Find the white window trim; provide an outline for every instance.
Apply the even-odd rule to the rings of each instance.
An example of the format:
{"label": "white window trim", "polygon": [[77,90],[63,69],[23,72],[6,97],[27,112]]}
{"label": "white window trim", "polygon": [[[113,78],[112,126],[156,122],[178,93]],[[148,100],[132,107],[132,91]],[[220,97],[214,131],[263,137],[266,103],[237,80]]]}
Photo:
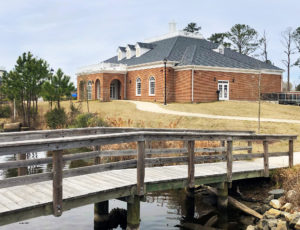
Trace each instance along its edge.
{"label": "white window trim", "polygon": [[221,101],[225,101],[230,100],[230,81],[228,80],[218,80],[218,91],[219,89],[219,84],[227,84],[228,85],[227,92],[227,98],[225,99],[219,100]]}
{"label": "white window trim", "polygon": [[[136,96],[141,96],[142,86],[141,82],[141,78],[139,76],[136,80]],[[138,89],[137,84],[138,86],[138,81],[139,79],[140,87],[140,94],[138,94]]]}
{"label": "white window trim", "polygon": [[[149,96],[155,96],[156,82],[156,80],[152,75],[149,79]],[[155,79],[154,80],[154,94],[151,94],[151,78]]]}
{"label": "white window trim", "polygon": [[89,80],[87,86],[87,94],[88,100],[92,100],[92,92],[93,88],[92,87],[92,81]]}

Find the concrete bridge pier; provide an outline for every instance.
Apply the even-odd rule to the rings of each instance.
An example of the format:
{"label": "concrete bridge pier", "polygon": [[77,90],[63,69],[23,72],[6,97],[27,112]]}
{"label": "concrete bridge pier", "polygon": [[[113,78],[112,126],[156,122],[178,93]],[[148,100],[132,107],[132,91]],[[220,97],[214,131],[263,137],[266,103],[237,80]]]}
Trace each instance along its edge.
{"label": "concrete bridge pier", "polygon": [[103,229],[109,229],[109,200],[97,203],[94,204],[94,230]]}
{"label": "concrete bridge pier", "polygon": [[140,228],[140,197],[138,196],[133,196],[132,198],[127,200],[127,226],[126,230],[139,230]]}
{"label": "concrete bridge pier", "polygon": [[218,218],[218,227],[222,228],[223,229],[227,229],[228,227],[228,209],[227,211],[228,203],[228,184],[229,183],[226,182],[218,184],[217,189],[217,205],[219,213]]}

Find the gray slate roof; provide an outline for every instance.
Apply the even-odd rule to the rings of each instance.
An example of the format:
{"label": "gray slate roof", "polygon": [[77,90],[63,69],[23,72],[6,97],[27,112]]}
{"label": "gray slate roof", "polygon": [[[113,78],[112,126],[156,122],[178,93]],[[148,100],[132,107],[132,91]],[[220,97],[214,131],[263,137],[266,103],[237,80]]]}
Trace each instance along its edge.
{"label": "gray slate roof", "polygon": [[136,50],[134,45],[132,45],[128,44],[129,49],[132,50]]}
{"label": "gray slate roof", "polygon": [[154,45],[150,43],[146,43],[138,42],[136,43],[142,48],[153,49]]}
{"label": "gray slate roof", "polygon": [[126,47],[123,47],[119,46],[119,48],[122,52],[126,52]]}
{"label": "gray slate roof", "polygon": [[134,56],[129,59],[124,58],[118,62],[117,55],[103,62],[125,64],[129,66],[158,61],[162,61],[165,57],[168,60],[178,62],[177,66],[192,65],[210,66],[221,67],[252,69],[262,69],[281,70],[281,69],[273,65],[265,63],[254,58],[239,53],[227,48],[224,49],[224,54],[218,53],[212,50],[217,48],[220,44],[213,43],[204,39],[200,39],[180,36],[170,38],[150,43],[138,43],[151,48],[151,50],[139,57]]}

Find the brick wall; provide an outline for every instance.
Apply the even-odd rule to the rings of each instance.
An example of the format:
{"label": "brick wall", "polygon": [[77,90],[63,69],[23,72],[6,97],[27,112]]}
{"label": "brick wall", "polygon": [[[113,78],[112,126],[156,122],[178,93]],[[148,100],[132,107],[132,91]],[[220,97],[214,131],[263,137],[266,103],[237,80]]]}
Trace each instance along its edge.
{"label": "brick wall", "polygon": [[[164,66],[159,68],[147,69],[142,70],[130,71],[127,74],[127,85],[126,89],[127,93],[127,99],[131,100],[135,100],[159,102],[164,102],[164,91],[165,93],[164,84]],[[173,68],[166,68],[167,88],[167,101],[174,101],[174,72]],[[152,75],[155,79],[155,95],[149,95],[149,80]],[[136,81],[137,77],[141,79],[141,95],[139,96],[136,95]]]}
{"label": "brick wall", "polygon": [[[229,84],[229,100],[258,100],[258,83],[259,75],[255,74],[241,73],[219,72],[207,71],[194,71],[194,102],[201,102],[216,101],[218,97],[216,92],[218,89],[218,80],[228,80]],[[272,92],[281,92],[281,76],[279,75],[262,74],[261,83],[261,93]]]}
{"label": "brick wall", "polygon": [[[92,100],[96,100],[96,96],[97,90],[96,83],[98,79],[100,82],[100,100],[103,101],[110,101],[110,85],[113,80],[117,79],[120,83],[119,95],[120,95],[119,99],[124,99],[124,74],[104,73],[99,73],[95,74],[90,74],[86,75],[78,76],[77,81],[77,88],[78,98],[79,100],[83,100],[83,93],[86,97],[86,92],[87,84],[88,80],[93,82],[92,87]],[[83,89],[84,91],[82,94],[80,88],[80,83],[82,80],[85,84]]]}
{"label": "brick wall", "polygon": [[[217,93],[219,80],[228,80],[229,84],[229,100],[257,100],[258,96],[258,83],[259,75],[255,74],[242,73],[220,72],[196,70],[194,73],[194,102],[203,102],[216,101],[218,97]],[[132,71],[129,71],[126,76],[126,99],[133,100],[164,102],[164,67],[157,68]],[[166,72],[167,76],[167,102],[192,102],[192,70],[174,71],[173,68],[167,68]],[[78,77],[77,83],[79,99],[81,99],[79,82],[83,79],[93,81],[92,90],[92,99],[96,99],[96,81],[100,80],[100,100],[105,101],[110,101],[110,85],[113,80],[117,79],[120,83],[120,95],[119,99],[124,99],[124,90],[125,74],[100,73],[98,74],[92,74]],[[282,79],[280,75],[262,74],[261,83],[261,93],[281,92],[281,83]],[[149,95],[149,80],[152,75],[155,79],[155,95]],[[139,76],[141,80],[141,96],[136,96],[136,80]]]}
{"label": "brick wall", "polygon": [[175,71],[175,85],[174,89],[176,93],[175,92],[174,100],[177,102],[191,102],[192,95],[191,90],[192,83],[191,82],[192,71],[190,70],[186,70],[184,71]]}

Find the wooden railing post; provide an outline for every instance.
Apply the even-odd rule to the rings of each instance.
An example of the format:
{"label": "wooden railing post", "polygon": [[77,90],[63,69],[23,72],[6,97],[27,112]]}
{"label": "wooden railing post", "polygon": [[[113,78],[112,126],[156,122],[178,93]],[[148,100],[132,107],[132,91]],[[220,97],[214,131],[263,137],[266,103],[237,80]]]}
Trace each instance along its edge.
{"label": "wooden railing post", "polygon": [[[221,147],[225,149],[225,140],[221,140],[220,143]],[[221,152],[223,153],[221,154],[224,154],[225,156],[226,152],[225,150]]]}
{"label": "wooden railing post", "polygon": [[269,177],[269,156],[268,145],[268,141],[263,141],[264,155],[264,175],[265,177]]}
{"label": "wooden railing post", "polygon": [[62,152],[61,150],[57,150],[59,151],[54,151],[52,152],[53,170],[53,212],[54,216],[61,216],[62,214],[62,199],[63,195],[62,178],[63,163]]}
{"label": "wooden railing post", "polygon": [[[102,157],[99,156],[95,157],[94,162],[94,164],[100,164],[101,162],[101,158]],[[94,151],[99,151],[100,153],[101,147],[102,146],[96,145],[98,146],[94,146]]]}
{"label": "wooden railing post", "polygon": [[232,181],[232,171],[233,159],[232,154],[233,144],[232,139],[228,139],[227,142],[227,158],[226,156],[227,160],[227,182],[231,183]]}
{"label": "wooden railing post", "polygon": [[[27,175],[27,167],[22,167],[18,168],[18,176],[22,176]],[[26,160],[26,154],[20,153],[21,154],[17,154],[17,160]]]}
{"label": "wooden railing post", "polygon": [[137,195],[141,195],[140,196],[144,195],[145,191],[144,192],[144,187],[145,169],[145,141],[138,141],[137,144]]}
{"label": "wooden railing post", "polygon": [[294,163],[294,149],[293,145],[294,141],[292,138],[290,141],[289,139],[289,167],[293,167]]}
{"label": "wooden railing post", "polygon": [[195,156],[194,151],[195,141],[188,141],[187,147],[188,151],[188,188],[193,188],[195,185],[195,176],[194,178],[195,170],[195,164],[194,166],[195,160]]}
{"label": "wooden railing post", "polygon": [[248,149],[248,153],[251,154],[252,152],[252,141],[248,141],[248,147],[251,147],[251,149]]}

